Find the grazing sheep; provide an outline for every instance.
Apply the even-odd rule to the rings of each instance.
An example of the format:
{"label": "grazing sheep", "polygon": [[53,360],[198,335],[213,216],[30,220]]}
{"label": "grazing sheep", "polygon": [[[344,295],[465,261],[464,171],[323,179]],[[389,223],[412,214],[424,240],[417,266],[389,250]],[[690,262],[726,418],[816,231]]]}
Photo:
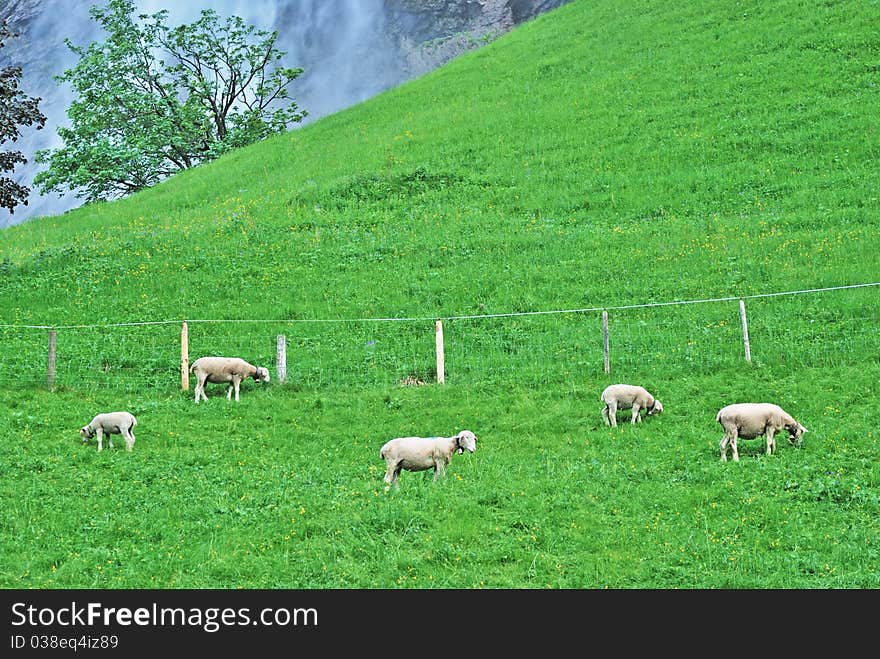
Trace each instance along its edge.
{"label": "grazing sheep", "polygon": [[205,390],[205,383],[229,383],[226,399],[230,399],[234,389],[235,401],[239,402],[239,390],[240,384],[245,378],[250,377],[259,382],[269,382],[270,378],[268,369],[264,367],[257,367],[240,358],[220,357],[201,357],[191,364],[190,372],[195,374],[197,379],[195,390],[195,403],[199,402],[200,398],[207,401]]}
{"label": "grazing sheep", "polygon": [[466,450],[472,454],[476,450],[476,438],[474,433],[468,430],[463,430],[453,437],[405,437],[393,439],[384,444],[380,451],[380,457],[386,461],[387,469],[383,480],[386,484],[385,491],[389,490],[391,486],[398,488],[397,480],[401,470],[418,471],[434,468],[434,482],[445,475],[445,469],[455,452],[462,453]]}
{"label": "grazing sheep", "polygon": [[625,384],[614,384],[605,388],[601,395],[601,400],[605,403],[602,413],[605,424],[613,427],[617,427],[616,413],[618,409],[632,409],[632,415],[631,424],[641,422],[641,409],[647,409],[646,416],[663,412],[663,405],[643,387]]}
{"label": "grazing sheep", "polygon": [[103,413],[95,416],[90,423],[80,429],[83,444],[87,443],[91,438],[97,436],[97,450],[102,451],[103,434],[108,436],[109,448],[113,449],[112,434],[121,434],[126,442],[126,451],[132,451],[135,440],[132,428],[137,425],[137,420],[131,413],[124,411]]}
{"label": "grazing sheep", "polygon": [[798,422],[778,405],[769,403],[738,403],[723,407],[716,416],[716,420],[723,426],[724,434],[720,443],[721,461],[727,461],[727,445],[731,446],[734,461],[739,461],[737,446],[737,438],[752,439],[765,434],[766,440],[766,454],[770,456],[775,448],[774,434],[783,429],[788,430],[790,443],[800,445],[807,429]]}

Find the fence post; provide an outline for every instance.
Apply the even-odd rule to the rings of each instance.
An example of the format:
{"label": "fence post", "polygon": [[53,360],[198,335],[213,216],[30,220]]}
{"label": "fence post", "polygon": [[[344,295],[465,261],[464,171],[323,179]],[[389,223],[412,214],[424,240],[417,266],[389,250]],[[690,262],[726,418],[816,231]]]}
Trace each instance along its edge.
{"label": "fence post", "polygon": [[442,321],[438,319],[435,324],[436,342],[436,359],[437,381],[440,385],[445,383],[445,364],[444,345]]}
{"label": "fence post", "polygon": [[603,331],[604,361],[604,371],[606,374],[610,373],[610,358],[609,341],[608,318],[608,313],[604,309],[602,313]]}
{"label": "fence post", "polygon": [[188,343],[188,325],[185,321],[182,323],[181,334],[181,386],[183,391],[187,391],[189,388],[189,366]]}
{"label": "fence post", "polygon": [[276,367],[277,377],[279,384],[284,384],[286,380],[287,367],[286,354],[286,337],[282,334],[277,335],[276,346],[277,350]]}
{"label": "fence post", "polygon": [[48,336],[48,349],[47,372],[47,388],[51,392],[54,388],[56,369],[56,330],[50,328]]}
{"label": "fence post", "polygon": [[743,336],[745,360],[750,363],[751,361],[750,346],[748,332],[747,320],[744,301],[741,297],[739,301]]}

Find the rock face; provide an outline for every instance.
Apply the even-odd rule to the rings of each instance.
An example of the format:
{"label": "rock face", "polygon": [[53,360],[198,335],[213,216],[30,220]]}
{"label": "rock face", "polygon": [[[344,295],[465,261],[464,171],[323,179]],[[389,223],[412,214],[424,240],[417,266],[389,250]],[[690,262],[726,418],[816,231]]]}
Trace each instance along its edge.
{"label": "rock face", "polygon": [[[176,2],[169,0],[135,0],[137,12],[150,14],[167,7],[169,26],[196,20],[201,9],[210,7],[222,16],[237,15],[260,28],[278,30],[278,47],[288,54],[283,64],[303,68],[305,73],[294,82],[291,92],[299,107],[309,112],[308,122],[355,104],[414,77],[428,72],[466,51],[480,47],[523,22],[571,0],[223,0]],[[38,150],[62,147],[56,128],[67,123],[66,111],[72,99],[70,89],[58,85],[53,78],[77,62],[63,39],[82,47],[104,36],[88,14],[88,8],[100,0],[0,0],[0,19],[6,18],[20,37],[9,41],[0,51],[0,67],[12,64],[23,67],[22,92],[41,98],[40,109],[48,118],[44,130],[26,129],[16,146],[30,161],[15,168],[11,178],[31,188],[36,169],[33,156]],[[0,228],[35,216],[61,213],[80,204],[72,194],[42,196],[32,189],[28,206],[19,206],[13,215],[0,208]]]}
{"label": "rock face", "polygon": [[41,0],[7,0],[4,6],[0,19],[4,19],[8,20],[13,29],[19,30],[35,17],[40,10]]}
{"label": "rock face", "polygon": [[544,12],[565,4],[570,0],[384,0],[387,31],[405,61],[405,68],[409,77],[419,76],[447,62],[463,52],[479,47],[508,31],[515,26]]}

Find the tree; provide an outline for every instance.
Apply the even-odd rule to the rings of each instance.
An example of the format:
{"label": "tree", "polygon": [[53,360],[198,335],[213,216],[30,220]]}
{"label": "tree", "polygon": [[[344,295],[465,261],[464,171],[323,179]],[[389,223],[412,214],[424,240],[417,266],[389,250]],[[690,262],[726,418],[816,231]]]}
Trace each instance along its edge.
{"label": "tree", "polygon": [[[22,77],[22,69],[18,66],[7,66],[0,68],[0,144],[10,140],[14,142],[21,136],[20,128],[35,125],[38,130],[45,126],[46,118],[38,109],[40,98],[27,96],[19,88]],[[19,204],[27,205],[30,189],[14,181],[8,177],[2,176],[0,180],[0,206],[12,213]],[[17,164],[23,164],[28,161],[21,151],[0,151],[0,172],[12,172]],[[19,36],[8,27],[7,21],[3,20],[0,24],[0,48],[4,47],[7,40]]]}
{"label": "tree", "polygon": [[134,16],[134,0],[109,0],[105,7],[91,6],[90,15],[107,32],[107,39],[82,48],[65,39],[65,44],[80,58],[75,66],[55,78],[71,85],[76,97],[67,111],[71,126],[57,129],[64,143],[60,149],[38,151],[36,161],[50,166],[34,178],[43,193],[67,189],[89,202],[121,197],[150,186],[178,172],[213,159],[234,148],[244,146],[286,129],[307,116],[288,95],[287,86],[304,71],[278,65],[285,54],[276,48],[277,34],[246,25],[240,17],[221,19],[214,10],[203,10],[197,21],[170,29],[166,24],[168,10]]}

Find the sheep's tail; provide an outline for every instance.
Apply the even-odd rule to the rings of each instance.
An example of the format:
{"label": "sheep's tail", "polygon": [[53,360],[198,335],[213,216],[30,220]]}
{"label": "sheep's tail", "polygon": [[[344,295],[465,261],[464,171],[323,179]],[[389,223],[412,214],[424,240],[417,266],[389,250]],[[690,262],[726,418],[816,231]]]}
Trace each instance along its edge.
{"label": "sheep's tail", "polygon": [[383,446],[380,450],[380,458],[384,460],[385,459],[386,459],[385,451],[385,447]]}
{"label": "sheep's tail", "polygon": [[136,417],[132,416],[132,422],[131,427],[133,427],[137,425],[138,423]]}
{"label": "sheep's tail", "polygon": [[719,422],[720,424],[721,418],[721,411],[719,411],[716,415],[716,422]]}
{"label": "sheep's tail", "polygon": [[192,373],[194,373],[195,367],[195,362],[193,362],[190,366],[189,368],[189,372]]}

